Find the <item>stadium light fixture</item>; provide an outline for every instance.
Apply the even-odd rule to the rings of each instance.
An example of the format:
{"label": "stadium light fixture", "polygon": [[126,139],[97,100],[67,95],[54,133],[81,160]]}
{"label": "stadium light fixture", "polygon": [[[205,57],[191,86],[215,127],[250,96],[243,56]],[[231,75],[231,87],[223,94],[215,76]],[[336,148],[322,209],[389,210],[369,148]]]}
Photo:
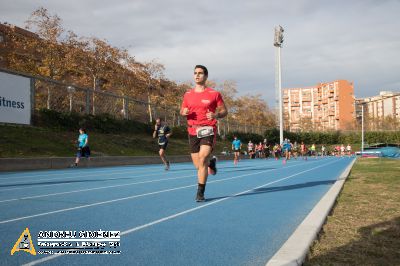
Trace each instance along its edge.
{"label": "stadium light fixture", "polygon": [[278,92],[278,102],[277,100],[279,107],[279,117],[280,139],[280,144],[284,143],[283,142],[283,113],[282,98],[281,77],[281,54],[280,50],[282,46],[283,40],[284,42],[283,34],[284,30],[282,26],[278,25],[280,26],[275,27],[274,41],[274,45],[276,48],[276,88]]}

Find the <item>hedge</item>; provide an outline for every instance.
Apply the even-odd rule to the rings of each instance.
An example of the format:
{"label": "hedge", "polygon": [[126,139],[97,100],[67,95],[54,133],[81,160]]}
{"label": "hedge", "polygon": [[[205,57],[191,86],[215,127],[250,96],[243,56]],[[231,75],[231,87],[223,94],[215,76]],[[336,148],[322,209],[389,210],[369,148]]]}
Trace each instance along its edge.
{"label": "hedge", "polygon": [[110,133],[138,133],[151,134],[153,127],[152,125],[130,120],[122,120],[116,119],[107,114],[95,115],[83,115],[76,113],[63,113],[46,109],[41,109],[36,111],[33,117],[33,126],[45,127],[62,130],[74,131],[81,127],[83,127],[93,132]]}
{"label": "hedge", "polygon": [[[74,131],[81,127],[91,131],[105,133],[134,133],[151,134],[153,130],[154,125],[131,120],[126,120],[116,119],[110,115],[106,114],[96,115],[84,115],[72,112],[64,113],[46,109],[41,109],[36,111],[33,117],[33,125],[41,127],[47,127],[62,130]],[[328,132],[290,132],[284,131],[284,138],[288,138],[293,142],[297,141],[298,143],[303,142],[307,144],[315,143],[316,144],[361,144],[361,132],[342,132],[338,131]],[[263,135],[251,133],[235,132],[229,132],[224,138],[231,141],[235,135],[245,144],[250,140],[254,143],[262,142],[266,138],[270,144],[279,143],[279,129],[273,128],[265,131]],[[375,132],[367,131],[364,137],[366,143],[391,143],[400,144],[400,131],[379,131]],[[172,130],[175,138],[187,138],[187,131],[185,126],[173,127]]]}

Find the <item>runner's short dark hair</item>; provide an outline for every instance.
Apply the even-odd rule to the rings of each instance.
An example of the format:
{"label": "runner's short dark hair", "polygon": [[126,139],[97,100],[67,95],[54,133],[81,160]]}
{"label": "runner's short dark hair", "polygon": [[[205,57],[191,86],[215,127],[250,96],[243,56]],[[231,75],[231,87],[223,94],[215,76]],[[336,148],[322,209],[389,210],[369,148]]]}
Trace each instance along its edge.
{"label": "runner's short dark hair", "polygon": [[195,69],[198,68],[204,69],[203,70],[205,75],[208,76],[208,71],[206,67],[202,65],[197,65],[196,64]]}

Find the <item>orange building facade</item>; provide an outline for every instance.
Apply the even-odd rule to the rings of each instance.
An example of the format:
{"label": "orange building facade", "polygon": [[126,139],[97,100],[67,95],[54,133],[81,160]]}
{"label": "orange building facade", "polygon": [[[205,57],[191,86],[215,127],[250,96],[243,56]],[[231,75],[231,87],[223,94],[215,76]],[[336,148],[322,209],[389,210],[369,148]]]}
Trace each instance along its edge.
{"label": "orange building facade", "polygon": [[353,83],[346,80],[337,80],[332,82],[320,83],[315,86],[299,88],[289,88],[283,89],[283,105],[284,127],[285,129],[293,132],[298,131],[318,131],[341,130],[349,129],[353,125],[355,120],[354,89]]}

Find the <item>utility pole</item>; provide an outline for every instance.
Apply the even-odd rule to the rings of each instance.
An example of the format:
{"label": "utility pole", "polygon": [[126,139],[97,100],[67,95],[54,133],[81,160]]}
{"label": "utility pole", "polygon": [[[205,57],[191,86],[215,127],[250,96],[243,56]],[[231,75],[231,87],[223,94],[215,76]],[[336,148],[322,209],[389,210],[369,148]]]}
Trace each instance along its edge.
{"label": "utility pole", "polygon": [[284,143],[283,142],[283,113],[282,98],[281,77],[281,49],[283,41],[283,36],[284,28],[280,26],[276,26],[275,29],[274,41],[274,45],[276,48],[276,88],[278,92],[278,102],[277,100],[279,107],[279,119],[280,139],[280,144]]}
{"label": "utility pole", "polygon": [[362,131],[361,134],[362,132],[361,137],[362,137],[361,144],[361,155],[363,155],[364,149],[364,102],[362,105],[361,120],[361,125],[362,129],[361,129]]}

